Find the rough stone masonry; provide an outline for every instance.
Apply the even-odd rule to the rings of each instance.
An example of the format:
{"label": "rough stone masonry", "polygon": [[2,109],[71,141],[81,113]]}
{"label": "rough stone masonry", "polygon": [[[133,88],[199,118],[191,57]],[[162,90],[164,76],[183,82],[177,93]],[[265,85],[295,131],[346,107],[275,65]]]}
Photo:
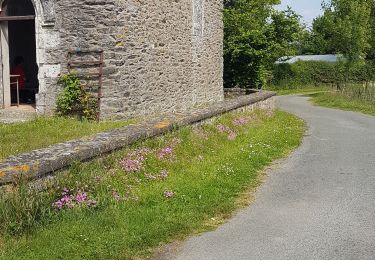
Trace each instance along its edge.
{"label": "rough stone masonry", "polygon": [[56,0],[28,0],[34,3],[36,18],[37,61],[39,68],[39,92],[37,96],[37,111],[42,114],[51,112],[55,107],[56,96],[60,89],[57,83],[58,74],[67,72],[67,51],[73,49],[104,49],[104,68],[101,109],[102,118],[108,119],[127,118],[141,115],[182,111],[197,105],[207,104],[223,100],[223,60],[222,45],[223,39],[222,0]]}

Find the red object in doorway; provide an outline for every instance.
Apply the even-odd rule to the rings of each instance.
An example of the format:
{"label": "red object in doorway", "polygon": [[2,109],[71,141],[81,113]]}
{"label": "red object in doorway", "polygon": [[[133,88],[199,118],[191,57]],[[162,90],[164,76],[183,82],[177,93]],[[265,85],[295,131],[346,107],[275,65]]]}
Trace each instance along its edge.
{"label": "red object in doorway", "polygon": [[11,68],[10,73],[12,75],[20,75],[17,77],[11,77],[10,81],[11,85],[12,88],[16,88],[16,84],[18,79],[19,89],[23,89],[25,86],[25,72],[23,66],[17,65],[19,66],[13,66],[15,67]]}

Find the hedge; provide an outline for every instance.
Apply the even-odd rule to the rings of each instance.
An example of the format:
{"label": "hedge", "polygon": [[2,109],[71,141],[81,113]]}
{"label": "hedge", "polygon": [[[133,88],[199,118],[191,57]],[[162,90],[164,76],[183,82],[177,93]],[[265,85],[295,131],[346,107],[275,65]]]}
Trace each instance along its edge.
{"label": "hedge", "polygon": [[299,61],[292,64],[283,63],[285,64],[275,64],[271,84],[275,86],[291,88],[298,88],[307,85],[338,84],[345,82],[358,82],[375,81],[375,61],[368,61],[359,63],[351,64],[343,62],[339,62],[335,63],[331,62],[315,61]]}

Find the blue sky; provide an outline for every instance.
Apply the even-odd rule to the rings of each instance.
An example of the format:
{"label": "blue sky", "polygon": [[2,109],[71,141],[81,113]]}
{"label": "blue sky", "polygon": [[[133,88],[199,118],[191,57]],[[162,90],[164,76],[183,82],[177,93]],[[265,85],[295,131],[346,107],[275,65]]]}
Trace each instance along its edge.
{"label": "blue sky", "polygon": [[322,0],[281,0],[282,4],[276,8],[281,10],[286,9],[287,6],[289,6],[299,14],[302,15],[304,22],[308,24],[310,26],[314,18],[322,13],[321,8],[321,4]]}

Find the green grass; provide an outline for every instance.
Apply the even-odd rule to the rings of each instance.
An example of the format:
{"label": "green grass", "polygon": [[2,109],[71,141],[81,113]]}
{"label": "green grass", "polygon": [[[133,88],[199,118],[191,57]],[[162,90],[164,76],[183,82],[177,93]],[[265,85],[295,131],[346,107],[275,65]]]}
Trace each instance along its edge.
{"label": "green grass", "polygon": [[[249,193],[259,184],[262,171],[276,159],[284,157],[300,144],[305,128],[303,121],[287,113],[278,111],[271,115],[265,112],[258,111],[227,114],[215,120],[210,124],[189,128],[183,128],[161,137],[150,139],[88,163],[78,163],[59,175],[56,181],[46,185],[45,191],[37,192],[30,191],[22,185],[9,188],[10,192],[0,194],[0,226],[2,233],[0,237],[0,258],[5,259],[125,259],[144,258],[151,255],[154,249],[163,244],[185,237],[190,234],[213,229],[249,199]],[[86,192],[89,197],[97,201],[97,207],[76,206],[72,209],[55,210],[51,208],[52,202],[59,198],[63,187],[68,187],[72,194],[80,190]],[[139,158],[142,154],[144,158],[141,169],[132,173],[126,172],[120,162],[125,158]],[[160,157],[165,148],[171,148],[172,152]],[[167,191],[174,192],[174,196],[168,198],[163,194]],[[165,169],[169,174],[163,178],[158,175]],[[247,123],[243,125],[235,124],[236,120]],[[223,128],[224,133],[219,132],[219,128]]]}
{"label": "green grass", "polygon": [[50,145],[94,134],[103,131],[124,126],[130,123],[124,121],[114,122],[102,122],[100,123],[88,121],[81,121],[71,118],[55,117],[47,118],[41,117],[25,123],[7,124],[0,124],[0,134],[1,138],[0,147],[0,160],[11,155],[15,155],[35,149],[46,147]]}
{"label": "green grass", "polygon": [[333,92],[327,92],[325,93],[321,93],[310,95],[308,95],[312,97],[312,102],[317,105],[332,108],[336,108],[344,110],[360,112],[371,115],[375,116],[375,99],[372,101],[369,100],[353,99],[339,93]]}
{"label": "green grass", "polygon": [[313,86],[309,86],[298,88],[291,88],[289,89],[285,88],[281,88],[281,89],[275,86],[272,86],[267,89],[268,90],[275,91],[277,94],[278,95],[282,96],[283,95],[305,94],[310,94],[326,92],[332,90],[332,88],[328,86],[317,86],[319,87]]}

